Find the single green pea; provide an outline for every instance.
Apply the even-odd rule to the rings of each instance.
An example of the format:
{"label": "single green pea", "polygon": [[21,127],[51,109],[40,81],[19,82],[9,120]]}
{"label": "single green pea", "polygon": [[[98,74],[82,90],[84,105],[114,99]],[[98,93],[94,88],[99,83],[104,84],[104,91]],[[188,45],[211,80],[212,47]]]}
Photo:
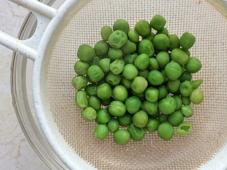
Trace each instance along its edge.
{"label": "single green pea", "polygon": [[192,127],[191,123],[185,122],[181,123],[178,127],[177,126],[176,133],[181,136],[185,136],[189,134],[191,132],[192,128]]}
{"label": "single green pea", "polygon": [[190,97],[191,102],[195,104],[200,104],[204,99],[204,95],[202,90],[200,89],[194,89],[191,94]]}
{"label": "single green pea", "polygon": [[158,53],[156,57],[158,63],[161,68],[162,68],[167,64],[169,63],[170,58],[168,52],[162,51]]}
{"label": "single green pea", "polygon": [[146,70],[144,69],[148,68],[149,64],[150,64],[150,60],[148,55],[146,54],[141,54],[137,56],[134,62],[135,66],[140,70]]}
{"label": "single green pea", "polygon": [[100,109],[101,107],[101,103],[99,99],[95,96],[90,96],[88,102],[89,106],[95,109],[96,110]]}
{"label": "single green pea", "polygon": [[185,81],[181,83],[180,86],[180,91],[181,95],[186,97],[190,96],[193,90],[193,89],[192,85],[190,81]]}
{"label": "single green pea", "polygon": [[96,139],[101,140],[105,139],[106,138],[107,138],[109,131],[107,126],[103,124],[98,124],[95,129],[95,135]]}
{"label": "single green pea", "polygon": [[120,85],[116,86],[115,87],[113,90],[113,96],[115,100],[121,101],[125,101],[126,100],[128,96],[128,92],[126,88],[124,86]]}
{"label": "single green pea", "polygon": [[168,120],[168,116],[163,114],[159,115],[159,121],[162,123],[167,121]]}
{"label": "single green pea", "polygon": [[182,74],[182,67],[177,63],[173,61],[172,61],[165,66],[165,70],[166,76],[167,76],[169,80],[177,80]]}
{"label": "single green pea", "polygon": [[117,30],[112,33],[111,34],[108,39],[108,42],[111,47],[119,49],[120,48],[124,46],[128,40],[127,34],[125,32],[118,30]]}
{"label": "single green pea", "polygon": [[145,92],[145,96],[146,100],[150,102],[154,102],[158,101],[159,94],[159,90],[155,88],[150,88],[152,87],[148,88]]}
{"label": "single green pea", "polygon": [[129,26],[128,21],[127,21],[123,19],[118,19],[114,22],[113,26],[113,30],[115,30],[113,31],[120,30],[126,33],[127,34],[128,34],[129,28]]}
{"label": "single green pea", "polygon": [[124,60],[120,59],[117,59],[113,61],[110,65],[110,70],[113,74],[117,75],[121,73],[123,71],[125,63],[124,64]]}
{"label": "single green pea", "polygon": [[129,126],[131,123],[131,115],[127,114],[124,115],[118,118],[119,124],[122,126]]}
{"label": "single green pea", "polygon": [[108,55],[108,57],[112,60],[118,59],[122,58],[123,54],[122,50],[120,49],[109,48]]}
{"label": "single green pea", "polygon": [[170,36],[169,34],[170,45],[170,49],[172,49],[172,50],[176,48],[179,48],[180,46],[180,41],[177,35],[175,34],[171,34]]}
{"label": "single green pea", "polygon": [[176,110],[179,110],[181,108],[182,104],[182,100],[180,96],[173,96],[174,100],[175,98],[176,104]]}
{"label": "single green pea", "polygon": [[108,128],[110,132],[114,132],[118,130],[119,128],[119,122],[117,120],[113,119],[111,119],[108,123]]}
{"label": "single green pea", "polygon": [[142,107],[145,112],[146,110],[146,114],[147,112],[148,114],[154,116],[152,115],[157,115],[158,111],[158,103],[157,102],[153,102],[152,104],[152,102],[144,101]]}
{"label": "single green pea", "polygon": [[168,95],[168,91],[166,86],[164,85],[160,86],[159,87],[159,99],[161,99],[167,96]]}
{"label": "single green pea", "polygon": [[115,75],[110,72],[109,72],[106,77],[106,79],[105,79],[108,84],[109,82],[109,84],[114,86],[119,84],[121,80],[121,76],[119,75]]}
{"label": "single green pea", "polygon": [[150,58],[150,69],[153,70],[158,70],[159,69],[159,65],[157,59],[153,58]]}
{"label": "single green pea", "polygon": [[201,61],[197,58],[194,57],[190,57],[188,63],[186,65],[186,70],[191,73],[195,73],[199,71],[202,67]]}
{"label": "single green pea", "polygon": [[121,81],[121,84],[127,88],[130,88],[131,86],[131,81],[127,79],[123,78]]}
{"label": "single green pea", "polygon": [[88,106],[88,102],[87,95],[85,91],[77,91],[75,98],[76,102],[76,103],[80,108],[84,108]]}
{"label": "single green pea", "polygon": [[134,54],[130,54],[124,57],[125,63],[128,64],[133,64],[135,60],[138,55],[135,53]]}
{"label": "single green pea", "polygon": [[181,100],[182,98],[182,104],[187,105],[189,105],[191,102],[189,97],[186,97],[182,96]]}
{"label": "single green pea", "polygon": [[132,97],[127,98],[125,103],[127,111],[132,114],[133,114],[139,111],[139,110],[141,106],[141,102],[139,98],[135,96],[130,96]]}
{"label": "single green pea", "polygon": [[193,89],[197,89],[199,86],[200,88],[200,86],[203,82],[203,80],[195,80],[191,81],[191,82]]}
{"label": "single green pea", "polygon": [[139,72],[139,76],[141,76],[145,78],[146,79],[147,79],[149,72],[148,70],[142,70]]}
{"label": "single green pea", "polygon": [[109,84],[105,83],[102,84],[97,87],[97,95],[100,99],[105,100],[109,99],[112,95],[112,90]]}
{"label": "single green pea", "polygon": [[189,56],[182,50],[178,48],[174,49],[173,49],[171,53],[171,59],[176,62],[180,64],[180,65],[184,65],[188,62],[189,58]]}
{"label": "single green pea", "polygon": [[160,50],[166,50],[168,49],[170,45],[170,41],[168,36],[164,34],[158,34],[154,37],[153,41],[155,49]]}
{"label": "single green pea", "polygon": [[134,114],[132,119],[133,121],[133,123],[136,127],[141,128],[142,128],[146,126],[148,121],[148,117],[147,113],[143,111],[140,111]]}
{"label": "single green pea", "polygon": [[148,56],[152,56],[154,53],[154,48],[152,42],[149,40],[146,39],[142,40],[139,44],[138,49],[138,53],[141,54],[147,54]]}
{"label": "single green pea", "polygon": [[82,118],[83,118],[88,121],[92,121],[96,119],[96,113],[95,109],[92,108],[92,107],[88,107],[84,109],[81,113]]}
{"label": "single green pea", "polygon": [[86,88],[85,90],[88,95],[91,96],[98,94],[97,93],[97,86],[92,84],[89,84]]}
{"label": "single green pea", "polygon": [[191,33],[187,32],[183,33],[183,34],[180,38],[180,44],[184,49],[188,49],[192,47],[194,44],[196,40],[195,36]]}
{"label": "single green pea", "polygon": [[161,138],[165,140],[169,140],[173,137],[174,131],[173,127],[170,123],[164,122],[160,124],[158,128],[158,134]]}
{"label": "single green pea", "polygon": [[174,80],[172,81],[168,81],[167,85],[169,92],[174,93],[175,93],[179,90],[180,84],[180,80]]}
{"label": "single green pea", "polygon": [[128,131],[123,129],[120,129],[116,131],[113,136],[114,138],[115,143],[117,144],[124,145],[128,143],[130,139],[130,135]]}
{"label": "single green pea", "polygon": [[111,27],[109,26],[103,26],[101,29],[101,36],[103,40],[107,41],[109,37],[113,31]]}
{"label": "single green pea", "polygon": [[148,80],[150,84],[156,86],[160,85],[164,82],[164,78],[161,72],[157,70],[155,70],[151,71],[148,75]]}
{"label": "single green pea", "polygon": [[151,31],[151,29],[149,23],[145,20],[140,20],[136,23],[135,27],[135,31],[140,35],[143,37],[145,37],[149,35]]}
{"label": "single green pea", "polygon": [[151,27],[158,31],[162,31],[164,28],[166,23],[166,19],[162,16],[160,15],[156,15],[154,16],[153,16],[150,23]]}
{"label": "single green pea", "polygon": [[126,64],[123,71],[123,75],[126,79],[131,80],[135,78],[138,74],[138,71],[136,67],[132,64]]}
{"label": "single green pea", "polygon": [[193,115],[193,111],[191,105],[184,105],[181,107],[181,111],[185,117],[191,117]]}
{"label": "single green pea", "polygon": [[158,31],[159,34],[164,34],[168,36],[169,34],[169,32],[167,28],[162,29],[164,30]]}
{"label": "single green pea", "polygon": [[134,53],[136,51],[137,47],[135,43],[129,40],[128,40],[124,46],[122,48],[123,53],[126,55]]}
{"label": "single green pea", "polygon": [[162,99],[159,103],[159,109],[161,113],[168,115],[172,113],[176,110],[176,102],[174,98],[170,96],[166,96],[168,97]]}
{"label": "single green pea", "polygon": [[146,127],[149,132],[155,132],[158,128],[160,122],[158,121],[160,120],[154,119],[149,119],[149,120]]}
{"label": "single green pea", "polygon": [[108,123],[111,117],[110,116],[107,110],[105,109],[100,109],[102,110],[98,110],[97,113],[96,121],[101,124],[103,124]]}
{"label": "single green pea", "polygon": [[124,115],[126,111],[126,107],[125,106],[122,102],[118,101],[112,101],[109,106],[108,109],[109,109],[109,113],[113,116],[119,117]]}
{"label": "single green pea", "polygon": [[104,58],[100,60],[98,64],[99,64],[99,66],[105,73],[109,72],[110,64],[110,59],[108,58]]}
{"label": "single green pea", "polygon": [[89,64],[81,61],[77,61],[74,66],[74,69],[78,76],[79,75],[85,75],[86,74],[89,67]]}
{"label": "single green pea", "polygon": [[93,82],[97,82],[103,79],[104,75],[104,73],[100,67],[96,65],[91,65],[88,69],[87,76],[88,74],[89,79]]}
{"label": "single green pea", "polygon": [[186,81],[186,80],[191,81],[192,77],[191,73],[190,73],[186,71],[181,75],[180,80],[181,82]]}
{"label": "single green pea", "polygon": [[144,139],[145,133],[144,129],[140,128],[137,127],[132,124],[128,127],[128,132],[129,132],[132,139],[136,141],[140,141]]}
{"label": "single green pea", "polygon": [[77,53],[78,58],[82,61],[87,62],[88,62],[92,61],[95,55],[95,50],[90,46],[86,44],[83,44],[79,46]]}
{"label": "single green pea", "polygon": [[94,49],[97,56],[103,56],[107,55],[109,47],[107,43],[105,41],[101,40],[102,41],[99,41],[95,44]]}
{"label": "single green pea", "polygon": [[72,80],[72,83],[73,87],[77,89],[78,90],[82,89],[86,87],[88,82],[87,78],[82,76],[76,76],[78,77],[74,77]]}
{"label": "single green pea", "polygon": [[136,43],[139,42],[139,34],[134,30],[130,30],[128,33],[129,40]]}
{"label": "single green pea", "polygon": [[148,84],[147,80],[143,77],[139,76],[137,77],[132,81],[131,88],[134,92],[138,94],[143,93],[146,88],[147,88]]}
{"label": "single green pea", "polygon": [[180,111],[177,111],[175,112],[168,117],[168,121],[171,125],[176,126],[180,125],[183,121],[184,120],[184,116],[183,115]]}

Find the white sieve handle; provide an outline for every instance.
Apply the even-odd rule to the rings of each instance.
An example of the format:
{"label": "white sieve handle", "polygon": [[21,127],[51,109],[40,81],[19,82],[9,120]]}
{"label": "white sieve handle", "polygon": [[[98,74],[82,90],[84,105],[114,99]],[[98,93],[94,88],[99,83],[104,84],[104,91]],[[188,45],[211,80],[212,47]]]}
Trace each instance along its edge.
{"label": "white sieve handle", "polygon": [[8,0],[22,6],[32,11],[33,11],[37,18],[37,27],[32,37],[26,40],[20,40],[11,36],[8,34],[4,32],[0,31],[0,44],[1,44],[6,47],[20,53],[24,56],[33,60],[38,56],[37,50],[43,33],[47,26],[50,21],[56,16],[57,10],[42,3],[36,0]]}

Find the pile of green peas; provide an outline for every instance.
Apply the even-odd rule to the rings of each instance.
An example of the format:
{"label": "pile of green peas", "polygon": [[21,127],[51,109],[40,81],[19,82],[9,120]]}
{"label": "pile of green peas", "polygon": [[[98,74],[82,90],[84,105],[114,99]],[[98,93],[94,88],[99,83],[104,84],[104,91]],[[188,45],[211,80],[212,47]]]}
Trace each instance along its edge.
{"label": "pile of green peas", "polygon": [[190,54],[189,50],[194,44],[196,39],[192,33],[184,32],[180,38],[175,34],[170,34],[166,26],[166,19],[160,15],[154,15],[150,22],[143,20],[139,20],[136,24],[134,28],[130,28],[129,23],[123,19],[117,19],[112,26],[103,26],[101,29],[101,36],[102,40],[98,41],[93,47],[87,44],[80,45],[77,53],[78,59],[75,64],[74,69],[77,75],[72,79],[72,84],[76,90],[75,101],[77,106],[81,108],[81,116],[87,121],[95,121],[97,125],[94,131],[94,135],[97,139],[102,140],[108,137],[109,133],[113,133],[113,138],[116,144],[127,144],[130,139],[137,141],[143,140],[146,133],[152,133],[156,132],[162,140],[169,140],[173,137],[174,133],[183,136],[189,134],[192,128],[191,123],[185,121],[185,119],[191,117],[193,114],[192,104],[200,104],[204,98],[203,92],[200,88],[203,80],[192,80],[192,74],[197,72],[201,69],[202,65],[200,60]]}

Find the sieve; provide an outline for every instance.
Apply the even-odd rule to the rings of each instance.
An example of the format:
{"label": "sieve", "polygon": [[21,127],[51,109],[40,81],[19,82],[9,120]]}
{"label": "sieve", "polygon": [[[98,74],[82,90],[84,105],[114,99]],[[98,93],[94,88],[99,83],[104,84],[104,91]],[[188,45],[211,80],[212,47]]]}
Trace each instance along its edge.
{"label": "sieve", "polygon": [[[33,63],[32,84],[33,102],[39,126],[49,143],[55,154],[67,169],[117,169],[126,170],[175,169],[227,169],[227,163],[227,91],[226,87],[227,79],[227,61],[226,57],[227,51],[227,2],[222,0],[143,0],[73,0],[66,0],[57,10],[34,0],[10,0],[33,11],[37,19],[37,27],[32,37],[26,40],[18,40],[0,31],[0,43],[30,59]],[[161,14],[167,18],[169,31],[180,35],[185,31],[189,31],[196,35],[197,39],[196,45],[192,50],[192,54],[199,57],[203,63],[204,69],[194,77],[204,79],[205,102],[200,106],[196,106],[194,110],[195,114],[190,120],[194,126],[192,134],[184,138],[176,137],[170,142],[161,141],[155,134],[148,134],[143,142],[130,142],[125,146],[114,145],[111,136],[105,141],[96,141],[93,135],[94,124],[84,122],[80,116],[80,111],[74,104],[74,91],[70,83],[74,73],[73,66],[76,60],[76,50],[81,43],[88,43],[92,45],[100,38],[98,34],[102,25],[111,25],[116,18],[126,18],[132,26],[139,19],[149,19],[156,14]]]}

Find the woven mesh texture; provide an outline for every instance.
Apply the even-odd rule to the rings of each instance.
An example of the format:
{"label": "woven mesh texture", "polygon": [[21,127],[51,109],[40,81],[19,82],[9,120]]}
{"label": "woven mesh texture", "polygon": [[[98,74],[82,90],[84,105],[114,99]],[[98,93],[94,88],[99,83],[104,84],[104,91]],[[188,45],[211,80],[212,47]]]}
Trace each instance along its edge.
{"label": "woven mesh texture", "polygon": [[[202,0],[93,0],[87,4],[77,13],[73,17],[60,35],[53,49],[48,68],[48,100],[50,104],[51,113],[52,112],[59,130],[69,145],[84,159],[98,169],[119,170],[131,170],[172,169],[176,170],[193,169],[197,168],[212,158],[212,157],[227,141],[227,86],[227,22],[226,18],[207,2]],[[193,129],[192,134],[184,138],[175,136],[170,142],[163,141],[155,134],[148,134],[142,142],[130,142],[125,146],[121,146],[114,144],[111,135],[107,140],[101,141],[96,141],[92,133],[96,123],[87,123],[80,117],[80,110],[74,105],[74,90],[71,85],[71,80],[75,73],[73,67],[76,60],[76,52],[80,44],[85,43],[93,44],[100,39],[100,28],[104,25],[111,25],[116,18],[123,18],[129,21],[132,27],[138,19],[145,19],[150,20],[154,14],[160,14],[166,17],[169,31],[180,35],[186,31],[194,33],[197,38],[196,44],[191,51],[192,55],[199,57],[203,64],[203,69],[193,77],[203,79],[204,83],[202,87],[205,92],[205,100],[202,105],[194,106],[194,116],[187,121],[193,123]]]}

